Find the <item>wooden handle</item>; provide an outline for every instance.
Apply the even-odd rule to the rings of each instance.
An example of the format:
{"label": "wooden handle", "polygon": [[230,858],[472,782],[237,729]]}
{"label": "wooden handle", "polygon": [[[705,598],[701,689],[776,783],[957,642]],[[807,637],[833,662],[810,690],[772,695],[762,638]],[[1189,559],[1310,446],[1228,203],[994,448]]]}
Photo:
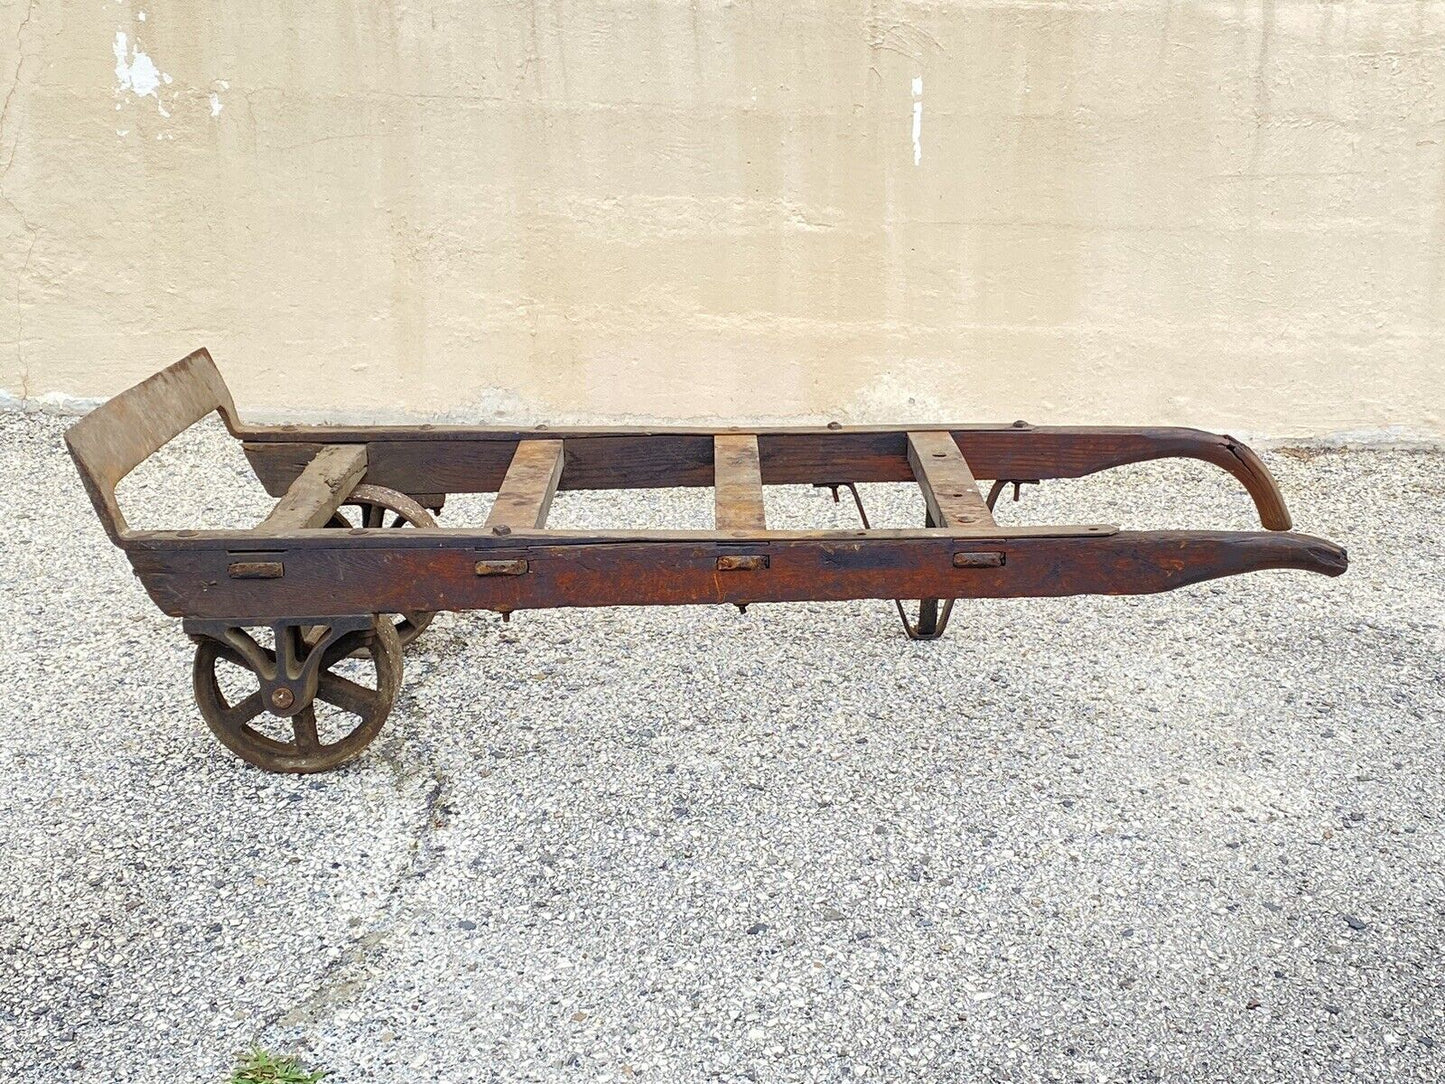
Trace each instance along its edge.
{"label": "wooden handle", "polygon": [[102,404],[70,428],[65,435],[66,444],[100,518],[112,540],[119,543],[128,527],[115,499],[115,486],[134,468],[170,440],[212,412],[220,411],[229,429],[236,432],[237,420],[233,400],[207,350],[201,349]]}
{"label": "wooden handle", "polygon": [[1209,458],[1239,479],[1253,499],[1264,527],[1273,531],[1289,531],[1292,526],[1292,519],[1282,494],[1272,474],[1252,449],[1230,436],[1225,436],[1221,446],[1222,455]]}

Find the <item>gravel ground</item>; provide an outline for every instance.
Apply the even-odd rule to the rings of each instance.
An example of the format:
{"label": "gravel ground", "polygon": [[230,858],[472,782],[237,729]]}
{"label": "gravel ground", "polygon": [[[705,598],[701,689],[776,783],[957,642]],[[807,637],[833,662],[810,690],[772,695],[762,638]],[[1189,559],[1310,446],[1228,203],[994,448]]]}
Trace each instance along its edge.
{"label": "gravel ground", "polygon": [[[0,415],[0,567],[12,628],[0,641],[0,882],[0,1073],[7,1082],[221,1081],[234,1051],[254,1040],[336,1070],[335,1081],[1364,1080],[1445,1079],[1445,630],[1445,455],[1423,452],[1280,450],[1268,455],[1303,527],[1347,544],[1354,566],[1341,580],[1277,571],[1151,597],[965,603],[944,642],[909,644],[886,603],[670,609],[442,616],[408,656],[405,688],[381,738],[356,766],[319,778],[274,777],[245,766],[212,741],[190,701],[190,646],[174,621],[159,616],[99,528],[61,446],[62,419]],[[1201,464],[1165,463],[1031,489],[1001,519],[1115,521],[1134,526],[1253,527],[1249,502],[1228,477]],[[122,487],[138,526],[249,525],[270,506],[235,447],[208,425],[174,442]],[[559,496],[556,525],[708,526],[711,491]],[[822,491],[788,487],[767,493],[775,525],[852,524]],[[881,523],[912,523],[921,512],[908,486],[864,487]],[[442,522],[477,522],[484,499],[450,505]]]}

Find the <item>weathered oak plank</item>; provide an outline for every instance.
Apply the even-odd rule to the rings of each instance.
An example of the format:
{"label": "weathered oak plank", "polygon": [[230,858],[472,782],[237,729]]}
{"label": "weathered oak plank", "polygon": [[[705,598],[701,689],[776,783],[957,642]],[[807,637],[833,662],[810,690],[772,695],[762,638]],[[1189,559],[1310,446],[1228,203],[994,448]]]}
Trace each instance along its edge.
{"label": "weathered oak plank", "polygon": [[133,468],[181,432],[214,411],[220,413],[233,434],[238,428],[233,400],[208,352],[202,348],[104,403],[67,430],[64,438],[101,521],[112,540],[118,541],[129,530],[115,498],[116,486]]}
{"label": "weathered oak plank", "polygon": [[509,529],[537,529],[545,526],[547,515],[562,473],[564,442],[560,440],[524,440],[519,442],[485,525],[488,529],[503,526]]}
{"label": "weathered oak plank", "polygon": [[319,451],[256,530],[260,534],[274,535],[300,529],[324,526],[365,474],[367,467],[367,451],[365,445],[327,445]]}
{"label": "weathered oak plank", "polygon": [[930,524],[937,527],[992,526],[995,522],[965,458],[950,433],[943,431],[922,431],[908,433],[908,458],[915,477],[922,491],[928,511]]}
{"label": "weathered oak plank", "polygon": [[720,530],[765,530],[765,513],[757,437],[750,434],[718,434],[714,437],[715,505],[715,525]]}

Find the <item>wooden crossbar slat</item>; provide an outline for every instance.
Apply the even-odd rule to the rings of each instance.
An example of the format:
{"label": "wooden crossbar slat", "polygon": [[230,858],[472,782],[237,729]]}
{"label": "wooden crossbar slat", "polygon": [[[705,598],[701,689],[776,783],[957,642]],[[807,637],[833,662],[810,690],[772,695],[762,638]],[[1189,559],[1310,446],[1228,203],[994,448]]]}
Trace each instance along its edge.
{"label": "wooden crossbar slat", "polygon": [[485,525],[489,527],[504,526],[513,529],[536,529],[543,528],[562,473],[564,441],[559,440],[524,440],[519,442]]}
{"label": "wooden crossbar slat", "polygon": [[765,514],[757,437],[750,434],[719,434],[714,437],[715,524],[718,530],[765,530]]}
{"label": "wooden crossbar slat", "polygon": [[365,474],[367,467],[367,448],[364,444],[326,445],[315,455],[277,503],[269,515],[256,529],[263,533],[275,533],[324,526]]}
{"label": "wooden crossbar slat", "polygon": [[908,456],[910,465],[922,491],[932,525],[938,527],[970,527],[993,526],[995,521],[978,489],[976,481],[964,456],[950,433],[945,431],[927,431],[908,433]]}

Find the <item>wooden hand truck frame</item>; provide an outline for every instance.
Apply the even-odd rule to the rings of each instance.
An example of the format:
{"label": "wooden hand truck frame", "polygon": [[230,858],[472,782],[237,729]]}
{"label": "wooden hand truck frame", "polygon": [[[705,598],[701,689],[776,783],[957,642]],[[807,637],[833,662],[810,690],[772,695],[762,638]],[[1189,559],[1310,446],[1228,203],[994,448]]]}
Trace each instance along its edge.
{"label": "wooden hand truck frame", "polygon": [[[223,743],[249,762],[277,772],[328,770],[357,755],[379,731],[401,682],[403,648],[439,610],[516,610],[559,607],[913,598],[923,600],[909,636],[934,639],[943,630],[953,599],[1152,593],[1218,577],[1281,567],[1339,576],[1348,566],[1342,547],[1296,532],[1276,483],[1255,453],[1231,437],[1185,428],[1049,427],[1025,424],[918,427],[657,428],[245,426],[209,353],[200,350],[104,404],[70,428],[65,439],[101,521],[163,613],[180,617],[195,642],[194,691],[204,719]],[[999,527],[991,508],[1005,484],[1078,477],[1116,466],[1167,457],[1202,459],[1231,473],[1250,493],[1266,531],[1124,531],[1111,524]],[[117,482],[165,443],[212,412],[218,412],[277,505],[261,523],[247,530],[131,530],[116,501]],[[770,531],[764,522],[763,485],[801,483],[851,489],[859,482],[917,482],[923,495],[925,527],[858,530]],[[549,530],[547,511],[556,490],[677,487],[715,487],[715,530]],[[492,511],[481,528],[441,528],[432,517],[449,493],[497,492]],[[224,662],[250,681],[244,696],[226,690],[217,673]],[[317,703],[342,716],[340,727],[318,731]],[[257,722],[267,715],[291,724],[279,737]],[[351,680],[357,661],[375,670],[375,682]],[[996,481],[987,500],[975,482]]]}

